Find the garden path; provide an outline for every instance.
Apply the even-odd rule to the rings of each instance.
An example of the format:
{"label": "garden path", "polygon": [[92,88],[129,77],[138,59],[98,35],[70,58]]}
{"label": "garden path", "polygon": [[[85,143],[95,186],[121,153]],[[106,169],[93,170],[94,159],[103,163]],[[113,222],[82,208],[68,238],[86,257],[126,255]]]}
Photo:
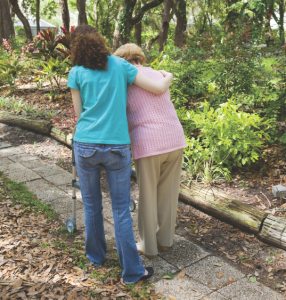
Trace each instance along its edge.
{"label": "garden path", "polygon": [[[155,274],[150,280],[155,285],[157,292],[161,292],[167,299],[188,300],[196,299],[213,300],[241,299],[254,300],[266,299],[279,300],[285,299],[283,295],[258,282],[250,282],[246,274],[237,269],[235,265],[228,262],[183,237],[176,235],[173,247],[166,252],[160,252],[156,259],[150,260],[143,256],[144,266],[154,266]],[[13,146],[6,141],[0,141],[0,170],[5,172],[9,178],[17,182],[24,182],[29,189],[33,191],[39,200],[48,202],[60,215],[63,221],[72,214],[71,203],[71,174],[59,166],[41,160],[38,156],[23,152],[19,146]],[[103,209],[106,238],[108,242],[108,251],[112,250],[115,246],[111,201],[108,193],[103,193]],[[77,192],[77,225],[78,229],[84,229],[84,212],[80,192]],[[134,229],[135,240],[138,238],[138,230],[136,224],[137,213],[133,211]],[[170,280],[163,277],[172,277],[173,274],[174,278]]]}

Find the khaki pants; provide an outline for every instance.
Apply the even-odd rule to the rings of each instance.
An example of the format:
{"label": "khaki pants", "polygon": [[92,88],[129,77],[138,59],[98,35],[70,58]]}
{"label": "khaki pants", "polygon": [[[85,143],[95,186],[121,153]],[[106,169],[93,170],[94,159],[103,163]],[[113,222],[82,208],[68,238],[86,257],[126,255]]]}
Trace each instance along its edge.
{"label": "khaki pants", "polygon": [[134,161],[135,165],[139,190],[138,221],[139,239],[138,249],[149,255],[156,255],[158,252],[157,247],[157,243],[162,246],[170,247],[173,243],[173,239],[175,230],[175,225],[177,213],[177,208],[180,180],[181,168],[182,164],[183,148],[175,151],[158,155],[138,159]]}

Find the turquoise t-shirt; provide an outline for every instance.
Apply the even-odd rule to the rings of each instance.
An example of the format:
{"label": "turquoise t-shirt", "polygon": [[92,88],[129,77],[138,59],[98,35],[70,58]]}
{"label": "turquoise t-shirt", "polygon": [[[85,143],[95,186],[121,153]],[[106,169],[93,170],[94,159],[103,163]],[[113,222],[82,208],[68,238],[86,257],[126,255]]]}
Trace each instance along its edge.
{"label": "turquoise t-shirt", "polygon": [[132,85],[138,71],[137,68],[123,59],[110,55],[108,57],[107,70],[95,70],[78,66],[73,67],[69,74],[67,87],[79,90],[83,105],[83,111],[77,123],[74,140],[78,142],[104,144],[130,144],[126,111],[127,99],[127,84]]}

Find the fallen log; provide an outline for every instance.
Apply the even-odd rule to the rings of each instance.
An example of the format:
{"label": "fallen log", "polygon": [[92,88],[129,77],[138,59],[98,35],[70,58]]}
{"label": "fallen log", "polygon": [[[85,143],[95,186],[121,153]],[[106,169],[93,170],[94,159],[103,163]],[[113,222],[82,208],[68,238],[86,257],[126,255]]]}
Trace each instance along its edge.
{"label": "fallen log", "polygon": [[72,138],[72,133],[66,133],[54,127],[51,130],[51,131],[50,135],[57,140],[65,144],[66,145],[71,146]]}
{"label": "fallen log", "polygon": [[41,120],[36,120],[20,115],[18,115],[3,111],[4,112],[0,112],[0,122],[6,124],[10,125],[15,126],[29,130],[34,131],[45,134],[50,134],[51,129],[52,125],[49,121]]}
{"label": "fallen log", "polygon": [[270,214],[266,217],[266,218],[263,223],[262,229],[258,237],[265,243],[268,244],[275,246],[282,249],[286,250],[286,219],[284,218],[274,216]]}
{"label": "fallen log", "polygon": [[257,235],[260,232],[262,224],[267,215],[265,212],[260,210],[253,206],[240,201],[214,190],[210,187],[206,187],[202,184],[194,182],[193,181],[190,188],[183,184],[180,185],[180,190],[179,199],[183,202],[192,206],[216,218],[226,222],[243,230]]}

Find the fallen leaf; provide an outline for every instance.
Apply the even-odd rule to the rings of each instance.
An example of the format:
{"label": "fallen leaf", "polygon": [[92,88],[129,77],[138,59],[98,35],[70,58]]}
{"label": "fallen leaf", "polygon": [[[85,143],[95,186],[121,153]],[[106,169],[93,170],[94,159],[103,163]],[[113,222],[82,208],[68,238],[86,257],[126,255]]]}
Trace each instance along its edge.
{"label": "fallen leaf", "polygon": [[173,279],[174,277],[174,275],[173,274],[169,274],[165,273],[166,274],[162,274],[162,278],[165,279]]}
{"label": "fallen leaf", "polygon": [[116,295],[115,296],[116,298],[128,296],[128,295],[122,292],[121,292]]}
{"label": "fallen leaf", "polygon": [[168,299],[173,300],[178,300],[176,298],[171,295],[168,295]]}
{"label": "fallen leaf", "polygon": [[213,263],[214,266],[218,266],[220,267],[223,266],[219,263]]}
{"label": "fallen leaf", "polygon": [[184,277],[185,275],[185,269],[184,269],[177,275],[177,279],[180,279]]}
{"label": "fallen leaf", "polygon": [[12,287],[12,289],[15,289],[21,287],[23,280],[24,279],[18,279],[18,281],[17,279],[15,283]]}
{"label": "fallen leaf", "polygon": [[220,272],[217,274],[221,277],[223,277],[223,276]]}
{"label": "fallen leaf", "polygon": [[234,260],[238,257],[235,255],[229,255],[228,254],[225,256],[229,259]]}

